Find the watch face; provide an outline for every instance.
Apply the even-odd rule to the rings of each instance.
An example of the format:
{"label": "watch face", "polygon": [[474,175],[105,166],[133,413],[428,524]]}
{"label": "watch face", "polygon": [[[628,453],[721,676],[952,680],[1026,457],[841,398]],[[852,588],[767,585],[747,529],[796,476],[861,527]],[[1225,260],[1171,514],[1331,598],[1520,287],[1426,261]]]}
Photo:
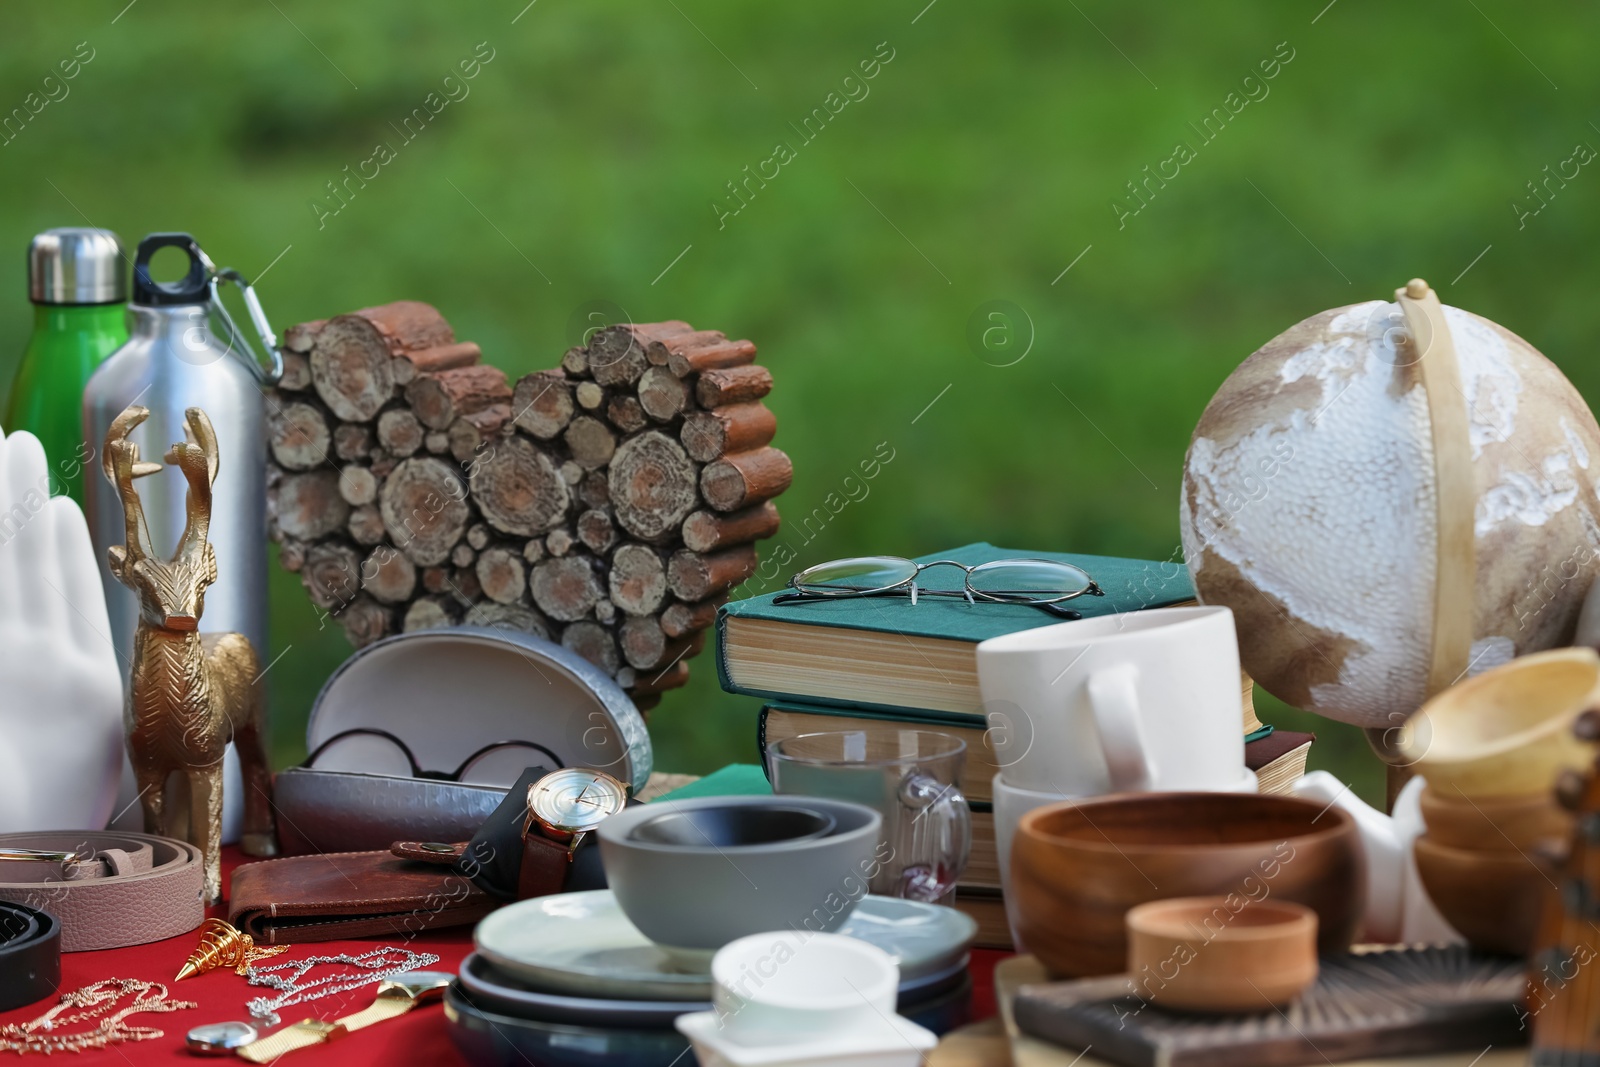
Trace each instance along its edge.
{"label": "watch face", "polygon": [[618,780],[602,772],[579,768],[570,768],[551,773],[532,785],[528,793],[528,808],[535,818],[559,830],[574,833],[591,830],[607,817],[621,810],[626,802],[626,787]]}
{"label": "watch face", "polygon": [[203,1025],[189,1031],[186,1038],[186,1045],[190,1051],[202,1055],[227,1055],[244,1046],[257,1040],[258,1031],[248,1023],[230,1021]]}

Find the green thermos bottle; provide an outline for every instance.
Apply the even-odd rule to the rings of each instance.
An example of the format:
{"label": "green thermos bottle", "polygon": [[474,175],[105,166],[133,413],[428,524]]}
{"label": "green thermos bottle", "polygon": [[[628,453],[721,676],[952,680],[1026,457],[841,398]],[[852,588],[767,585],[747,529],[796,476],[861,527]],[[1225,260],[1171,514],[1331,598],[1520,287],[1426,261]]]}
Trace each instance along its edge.
{"label": "green thermos bottle", "polygon": [[40,439],[50,464],[51,495],[69,495],[82,506],[85,471],[92,470],[98,442],[86,442],[83,437],[82,402],[85,386],[99,364],[129,339],[125,310],[128,291],[125,255],[119,238],[109,230],[71,227],[48,230],[32,239],[28,253],[29,297],[34,306],[34,329],[15,378],[1,425],[7,433],[25,429]]}

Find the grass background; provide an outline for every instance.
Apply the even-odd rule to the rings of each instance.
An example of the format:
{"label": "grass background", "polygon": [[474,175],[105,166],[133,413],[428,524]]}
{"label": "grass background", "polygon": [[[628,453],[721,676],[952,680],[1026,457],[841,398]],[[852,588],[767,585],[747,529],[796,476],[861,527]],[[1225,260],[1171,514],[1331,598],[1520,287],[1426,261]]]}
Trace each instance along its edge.
{"label": "grass background", "polygon": [[[259,292],[277,327],[406,296],[431,302],[513,376],[554,363],[572,338],[575,314],[601,300],[644,322],[674,317],[756,339],[779,384],[769,400],[797,473],[781,509],[806,514],[882,441],[896,452],[870,492],[799,549],[798,565],[865,551],[914,555],[969,541],[1158,558],[1175,553],[1180,465],[1194,423],[1225,374],[1270,336],[1325,307],[1386,295],[1414,274],[1529,339],[1594,396],[1599,175],[1589,166],[1521,229],[1510,203],[1581,143],[1600,144],[1593,50],[1600,10],[1571,2],[1528,7],[1505,0],[1286,0],[1196,5],[1038,0],[766,4],[703,0],[515,0],[467,5],[279,0],[192,5],[99,0],[11,10],[0,43],[0,111],[15,107],[85,41],[94,58],[0,153],[0,316],[0,376],[8,380],[29,328],[22,249],[38,229],[93,222],[134,241],[155,229],[193,231],[216,261],[264,278]],[[280,765],[303,753],[303,718],[322,680],[349,652],[341,633],[322,628],[294,577],[273,569],[274,751]],[[718,691],[708,651],[651,718],[661,768],[699,772],[752,755],[754,703]],[[1033,345],[1016,364],[969,342],[969,319],[993,299],[1022,308]],[[1201,146],[1191,129],[1284,41],[1294,57],[1214,141]],[[1334,768],[1372,798],[1380,780],[1355,731],[1319,721],[1315,764]],[[483,41],[494,57],[410,144],[393,129]],[[792,129],[884,42],[894,57],[810,144]],[[1122,229],[1110,202],[1183,139],[1198,155]],[[382,142],[397,155],[333,217],[320,219],[310,204]],[[721,227],[713,204],[783,141],[796,156]],[[1303,719],[1263,698],[1264,717],[1288,726]]]}

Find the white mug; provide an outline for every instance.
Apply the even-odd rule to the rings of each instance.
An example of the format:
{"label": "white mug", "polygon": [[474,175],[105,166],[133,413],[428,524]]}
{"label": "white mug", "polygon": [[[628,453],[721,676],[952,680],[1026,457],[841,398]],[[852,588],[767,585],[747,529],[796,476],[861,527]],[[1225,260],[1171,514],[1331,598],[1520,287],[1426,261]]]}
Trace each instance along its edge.
{"label": "white mug", "polygon": [[1246,777],[1238,652],[1232,613],[1227,608],[1199,606],[1145,610],[1030,629],[984,641],[976,647],[977,670],[995,760],[1010,785],[1062,796],[1085,796],[1128,791],[1226,790],[1239,787]]}

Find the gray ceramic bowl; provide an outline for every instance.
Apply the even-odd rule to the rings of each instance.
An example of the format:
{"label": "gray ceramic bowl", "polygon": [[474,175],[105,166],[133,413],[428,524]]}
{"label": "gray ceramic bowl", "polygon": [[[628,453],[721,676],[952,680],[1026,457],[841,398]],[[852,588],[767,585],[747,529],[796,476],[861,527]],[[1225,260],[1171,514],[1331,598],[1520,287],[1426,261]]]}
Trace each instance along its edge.
{"label": "gray ceramic bowl", "polygon": [[801,805],[770,806],[766,805],[725,804],[721,806],[687,810],[666,811],[634,826],[629,839],[638,842],[695,847],[707,845],[722,848],[791,842],[828,836],[835,828],[835,819],[828,813]]}
{"label": "gray ceramic bowl", "polygon": [[[691,962],[747,934],[783,929],[832,932],[845,922],[885,857],[875,855],[882,816],[864,805],[843,801],[786,795],[765,797],[711,797],[631,807],[606,819],[599,827],[601,856],[610,886],[625,914],[649,939]],[[808,808],[834,819],[834,831],[826,836],[744,845],[690,845],[639,839],[634,831],[667,813],[695,818],[715,818],[700,813],[730,809],[794,809]],[[754,818],[756,813],[747,810],[742,818]]]}

